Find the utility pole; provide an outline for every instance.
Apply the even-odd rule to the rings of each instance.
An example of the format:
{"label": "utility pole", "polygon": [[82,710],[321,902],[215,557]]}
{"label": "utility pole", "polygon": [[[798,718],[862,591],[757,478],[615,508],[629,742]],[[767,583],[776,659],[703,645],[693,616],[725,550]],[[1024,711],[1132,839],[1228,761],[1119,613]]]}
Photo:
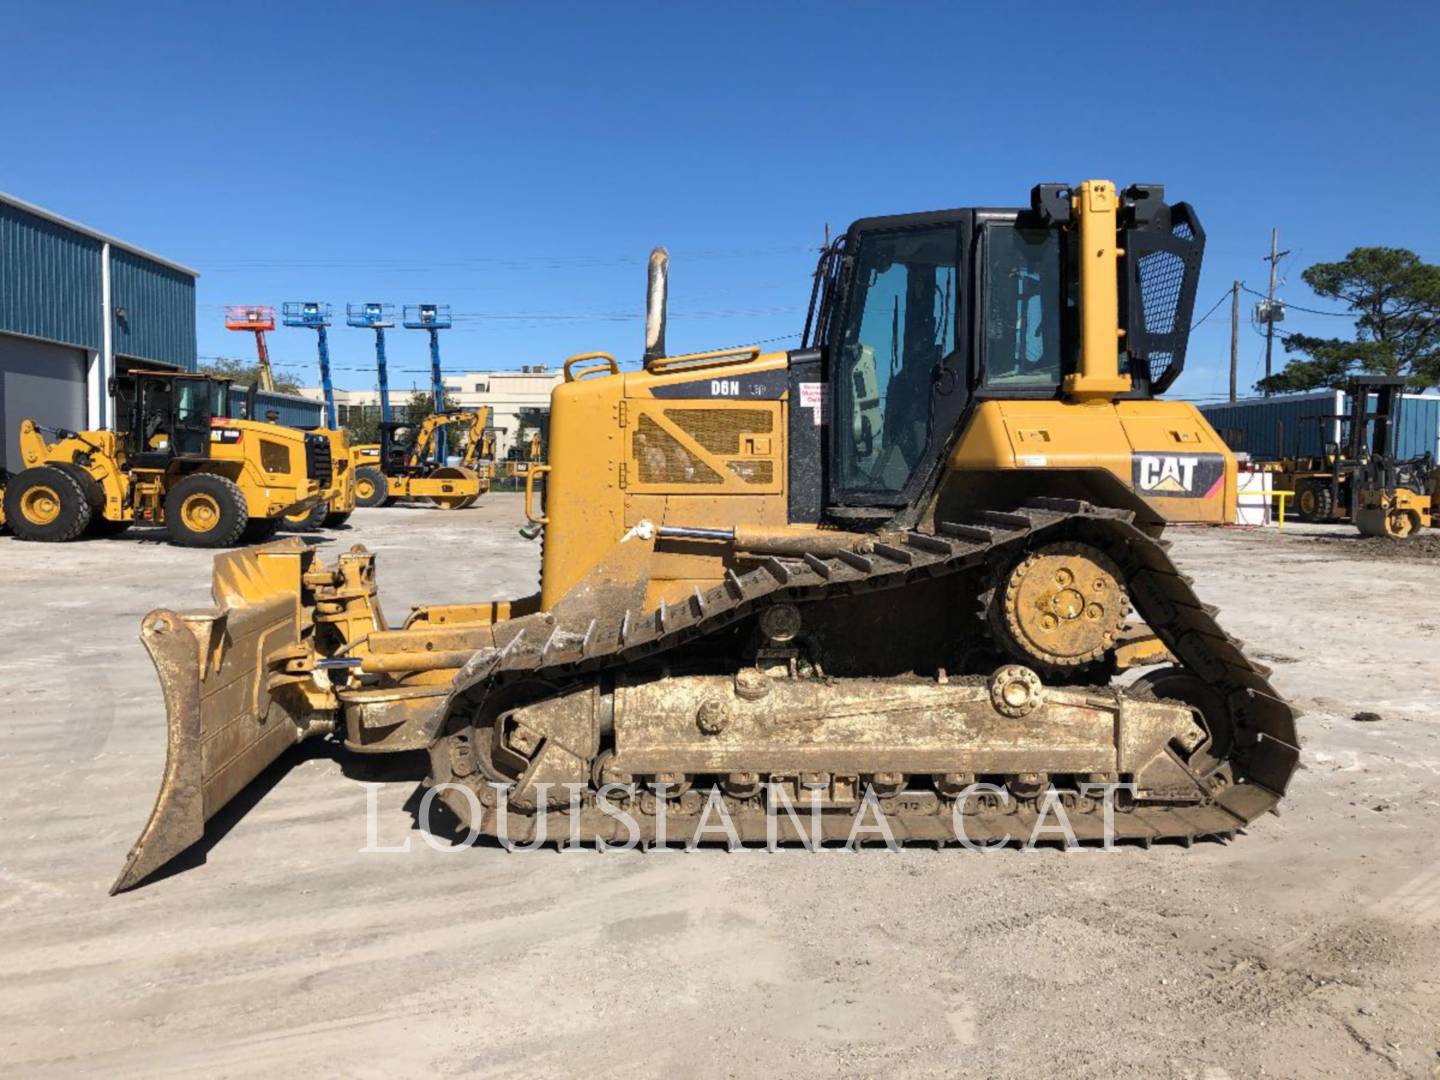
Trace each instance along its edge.
{"label": "utility pole", "polygon": [[[1272,374],[1272,359],[1275,322],[1283,318],[1283,312],[1277,312],[1277,305],[1275,299],[1275,292],[1277,285],[1277,269],[1279,259],[1290,253],[1278,251],[1278,229],[1272,228],[1271,252],[1266,261],[1270,262],[1268,291],[1264,314],[1266,326],[1265,376],[1268,381]],[[1269,396],[1270,392],[1268,385],[1264,395]]]}
{"label": "utility pole", "polygon": [[1232,285],[1230,361],[1229,402],[1233,404],[1237,398],[1238,349],[1239,351],[1240,282],[1236,279]]}

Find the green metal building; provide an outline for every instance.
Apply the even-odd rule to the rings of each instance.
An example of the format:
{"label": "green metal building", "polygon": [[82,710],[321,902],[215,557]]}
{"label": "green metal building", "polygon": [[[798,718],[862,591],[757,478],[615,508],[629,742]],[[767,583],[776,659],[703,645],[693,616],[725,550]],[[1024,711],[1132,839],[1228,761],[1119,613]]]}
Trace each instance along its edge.
{"label": "green metal building", "polygon": [[194,370],[197,362],[195,284],[199,272],[0,192],[0,434],[0,469],[18,470],[18,427],[27,416],[46,426],[79,429],[105,427],[113,421],[113,403],[107,391],[110,375],[135,367],[153,366]]}

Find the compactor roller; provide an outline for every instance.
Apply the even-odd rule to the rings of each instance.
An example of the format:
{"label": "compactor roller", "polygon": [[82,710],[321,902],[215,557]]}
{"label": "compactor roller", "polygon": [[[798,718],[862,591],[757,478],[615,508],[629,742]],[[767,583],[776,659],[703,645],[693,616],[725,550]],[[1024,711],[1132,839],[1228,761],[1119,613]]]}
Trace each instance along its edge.
{"label": "compactor roller", "polygon": [[150,614],[141,629],[163,685],[171,737],[161,795],[114,889],[131,887],[204,835],[206,821],[288,746],[313,735],[337,738],[353,754],[428,750],[431,787],[472,830],[520,843],[816,842],[848,838],[879,811],[896,843],[1020,843],[1061,814],[1079,842],[1228,836],[1278,803],[1298,759],[1294,712],[1172,562],[1159,535],[1167,521],[1226,524],[1236,509],[1235,461],[1193,406],[1159,399],[1181,372],[1205,237],[1195,212],[1155,186],[1038,185],[1027,208],[957,210],[861,219],[821,255],[801,347],[771,354],[752,347],[668,358],[664,351],[666,258],[652,257],[644,369],[626,370],[604,353],[571,358],[552,401],[544,507],[526,505],[542,545],[540,591],[526,598],[422,606],[391,628],[376,598],[374,557],[359,547],[329,563],[295,539],[217,558],[213,609]]}

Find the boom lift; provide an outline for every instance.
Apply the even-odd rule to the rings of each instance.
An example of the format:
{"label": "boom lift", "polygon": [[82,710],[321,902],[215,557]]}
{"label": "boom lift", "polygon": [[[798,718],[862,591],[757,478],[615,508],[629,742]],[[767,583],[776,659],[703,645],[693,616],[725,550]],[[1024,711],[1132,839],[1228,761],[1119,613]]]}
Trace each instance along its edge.
{"label": "boom lift", "polygon": [[[943,845],[1025,839],[1061,805],[1078,839],[1182,840],[1233,833],[1277,805],[1298,762],[1295,712],[1191,588],[1158,539],[1167,520],[1229,523],[1236,507],[1236,461],[1193,405],[1159,399],[1182,370],[1205,237],[1195,212],[1154,185],[1038,185],[1027,208],[963,209],[860,219],[822,253],[801,346],[786,353],[743,348],[666,357],[663,302],[651,301],[643,370],[626,370],[602,352],[571,357],[552,396],[549,454],[546,501],[526,509],[544,529],[540,591],[522,600],[481,599],[419,607],[393,627],[375,598],[374,556],[357,548],[328,563],[295,539],[216,559],[215,608],[151,613],[141,628],[165,690],[171,747],[158,801],[114,888],[129,888],[204,835],[205,821],[291,743],[332,732],[354,753],[429,750],[432,787],[467,827],[513,841],[687,843],[703,822],[741,842],[841,840],[880,806],[896,839]],[[1113,682],[1117,670],[1159,662],[1132,683]],[[652,299],[664,296],[665,264],[652,262]]]}
{"label": "boom lift", "polygon": [[[404,326],[408,329],[422,329],[428,333],[431,370],[431,386],[434,413],[439,414],[447,412],[446,396],[440,360],[439,331],[451,328],[452,322],[450,305],[419,304],[404,306]],[[448,458],[444,428],[437,432],[436,459],[442,466]]]}
{"label": "boom lift", "polygon": [[274,308],[268,305],[228,305],[225,310],[225,325],[228,330],[254,333],[257,352],[259,389],[268,392],[275,392],[275,386],[266,337],[267,332],[273,331],[277,325]]}
{"label": "boom lift", "polygon": [[347,304],[347,324],[353,327],[373,329],[375,336],[376,364],[381,423],[388,423],[392,420],[389,394],[388,371],[385,347],[385,330],[394,326],[393,305],[379,302],[367,302],[362,304]]}
{"label": "boom lift", "polygon": [[319,501],[331,478],[328,443],[297,430],[230,416],[228,378],[174,372],[137,370],[115,376],[110,388],[117,401],[115,430],[52,431],[53,442],[28,418],[21,424],[20,445],[25,468],[8,482],[4,495],[4,516],[21,540],[69,542],[85,534],[115,535],[139,521],[165,526],[174,544],[212,547],[269,540],[286,514],[302,512]]}
{"label": "boom lift", "polygon": [[317,334],[317,348],[327,428],[332,429],[338,428],[328,345],[328,327],[331,323],[331,304],[308,300],[307,302],[285,302],[282,309],[284,326],[314,329]]}

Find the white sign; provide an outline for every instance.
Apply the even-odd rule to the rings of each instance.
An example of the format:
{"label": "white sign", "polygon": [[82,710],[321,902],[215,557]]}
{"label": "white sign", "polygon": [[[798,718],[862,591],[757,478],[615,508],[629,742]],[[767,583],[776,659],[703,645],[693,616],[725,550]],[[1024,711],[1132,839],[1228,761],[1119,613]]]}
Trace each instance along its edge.
{"label": "white sign", "polygon": [[821,426],[824,421],[824,390],[825,384],[821,382],[799,382],[799,403],[801,408],[807,408],[812,410],[814,426]]}

